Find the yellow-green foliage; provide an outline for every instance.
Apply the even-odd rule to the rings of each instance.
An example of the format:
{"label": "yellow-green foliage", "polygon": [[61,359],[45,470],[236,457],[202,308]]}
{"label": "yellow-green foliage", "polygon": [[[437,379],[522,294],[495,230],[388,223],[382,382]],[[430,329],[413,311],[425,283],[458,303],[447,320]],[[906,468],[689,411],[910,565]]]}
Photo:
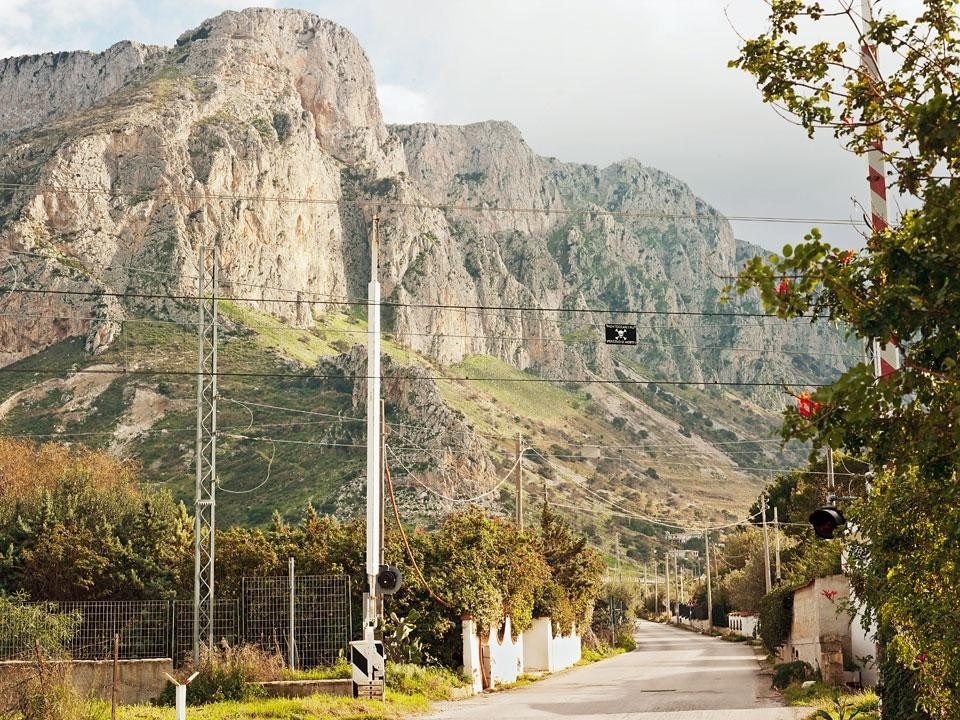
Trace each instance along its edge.
{"label": "yellow-green foliage", "polygon": [[[220,300],[219,310],[227,317],[255,333],[254,339],[258,346],[268,349],[308,367],[315,365],[321,357],[338,355],[349,350],[353,345],[366,343],[367,326],[365,321],[337,312],[327,314],[318,319],[313,327],[308,329],[292,326],[272,315],[232,301]],[[382,340],[382,350],[400,364],[406,365],[419,360],[411,351],[390,340]]]}
{"label": "yellow-green foliage", "polygon": [[841,693],[835,688],[817,682],[805,688],[798,684],[792,684],[783,691],[784,697],[789,705],[811,707],[811,714],[805,717],[809,720],[824,720],[828,717],[832,720],[878,720],[878,696],[871,690]]}
{"label": "yellow-green foliage", "polygon": [[[414,713],[420,713],[429,709],[429,700],[423,695],[407,696],[388,690],[385,702],[374,700],[358,700],[351,698],[326,695],[315,695],[300,699],[266,699],[237,702],[215,703],[190,709],[188,715],[193,720],[304,720],[311,718],[338,720],[389,720],[402,718]],[[117,715],[118,720],[169,720],[172,711],[168,708],[137,705],[139,706],[120,706]]]}
{"label": "yellow-green foliage", "polygon": [[456,689],[464,687],[468,684],[468,680],[443,667],[426,667],[414,664],[398,663],[391,663],[387,672],[387,686],[397,692],[412,696],[422,695],[432,700],[447,700],[452,698]]}
{"label": "yellow-green foliage", "polygon": [[[519,370],[498,359],[489,356],[473,355],[452,367],[453,374],[470,378],[464,383],[489,395],[498,403],[511,408],[521,409],[525,417],[546,422],[556,422],[581,415],[575,405],[577,398],[575,394],[549,383],[530,382],[534,377]],[[489,378],[476,380],[472,378]]]}
{"label": "yellow-green foliage", "polygon": [[242,305],[227,301],[221,301],[218,308],[224,315],[247,328],[255,332],[255,341],[259,346],[272,350],[305,366],[313,366],[323,356],[338,355],[339,351],[328,341],[304,329],[291,326],[271,315]]}

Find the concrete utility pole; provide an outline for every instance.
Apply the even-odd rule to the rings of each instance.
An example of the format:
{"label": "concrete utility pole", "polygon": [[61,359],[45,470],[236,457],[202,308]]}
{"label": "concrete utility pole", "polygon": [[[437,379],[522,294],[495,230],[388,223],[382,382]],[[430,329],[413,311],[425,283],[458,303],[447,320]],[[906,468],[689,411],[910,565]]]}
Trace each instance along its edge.
{"label": "concrete utility pole", "polygon": [[664,564],[665,562],[665,600],[668,617],[668,624],[672,617],[670,591],[669,558],[669,550],[665,552]]}
{"label": "concrete utility pole", "polygon": [[623,579],[621,559],[620,535],[617,531],[616,538],[616,558],[618,573],[618,582],[622,583]]}
{"label": "concrete utility pole", "polygon": [[523,505],[522,466],[522,434],[518,432],[516,439],[516,462],[517,466],[516,477],[516,522],[521,532],[524,528]]}
{"label": "concrete utility pole", "polygon": [[679,608],[681,596],[681,588],[682,590],[679,568],[679,550],[673,550],[674,564],[674,577],[676,596],[675,605],[676,603],[678,621],[679,623]]}
{"label": "concrete utility pole", "polygon": [[[680,567],[678,571],[679,583],[678,608],[680,604],[685,598],[684,579],[685,571],[684,573],[685,568]],[[679,550],[678,553],[679,556]]]}
{"label": "concrete utility pole", "polygon": [[368,580],[368,592],[365,599],[363,621],[363,640],[373,642],[377,616],[376,578],[379,571],[381,512],[381,414],[380,410],[381,380],[380,350],[381,338],[380,315],[380,285],[378,279],[380,242],[379,237],[379,215],[374,215],[370,247],[371,256],[370,279],[368,287],[368,338],[367,401],[366,405],[367,421],[366,506],[366,572]]}
{"label": "concrete utility pole", "polygon": [[770,593],[772,589],[771,576],[770,549],[767,522],[766,520],[767,510],[767,497],[765,493],[762,496],[762,526],[763,532],[764,554],[765,582],[766,593]]}
{"label": "concrete utility pole", "polygon": [[775,543],[775,576],[776,584],[778,585],[782,582],[781,569],[781,552],[780,525],[778,515],[778,506],[774,506],[774,521]]}
{"label": "concrete utility pole", "polygon": [[656,558],[656,554],[654,554],[653,570],[654,580],[654,611],[655,615],[659,615],[659,586],[658,577],[659,573],[658,564]]}
{"label": "concrete utility pole", "polygon": [[711,577],[710,558],[709,531],[704,530],[705,544],[705,560],[706,572],[707,594],[707,608],[708,630],[713,630],[713,611],[712,594]]}
{"label": "concrete utility pole", "polygon": [[200,246],[199,250],[198,305],[198,345],[197,404],[195,463],[195,549],[193,627],[193,658],[195,667],[199,667],[201,645],[214,646],[216,462],[217,414],[217,355],[218,333],[217,321],[218,251],[217,246],[209,247]]}
{"label": "concrete utility pole", "polygon": [[[380,537],[379,564],[383,565],[385,561],[385,496],[386,444],[387,428],[385,418],[385,400],[380,399],[380,417],[381,425],[380,448],[380,518]],[[378,609],[378,613],[382,613],[382,607]]]}

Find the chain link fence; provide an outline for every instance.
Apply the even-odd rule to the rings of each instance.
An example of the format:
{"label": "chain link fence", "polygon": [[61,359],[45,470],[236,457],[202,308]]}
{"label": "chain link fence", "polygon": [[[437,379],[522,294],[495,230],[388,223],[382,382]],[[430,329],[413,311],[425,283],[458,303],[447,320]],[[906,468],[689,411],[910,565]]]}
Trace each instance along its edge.
{"label": "chain link fence", "polygon": [[[171,606],[171,646],[170,656],[175,666],[179,667],[192,656],[193,648],[194,607],[192,601],[174,601]],[[240,623],[242,614],[239,599],[220,599],[214,601],[213,622],[215,645],[237,645],[240,639]]]}
{"label": "chain link fence", "polygon": [[244,578],[242,589],[243,604],[245,611],[243,640],[269,651],[279,651],[285,659],[291,657],[291,636],[293,665],[301,668],[333,664],[345,650],[352,636],[351,615],[351,589],[349,576],[300,576],[294,578],[292,602],[293,615],[291,619],[291,585],[288,577]]}
{"label": "chain link fence", "polygon": [[[168,657],[169,641],[170,603],[163,601],[47,601],[27,603],[49,614],[74,614],[78,619],[77,627],[64,644],[64,649],[74,660],[101,660],[113,657],[115,635],[119,635],[121,639],[119,655],[121,659],[133,659],[153,657]],[[0,660],[18,659],[31,654],[34,650],[33,629],[0,622]]]}
{"label": "chain link fence", "polygon": [[[302,576],[294,578],[292,599],[289,577],[243,578],[241,598],[217,600],[213,609],[216,643],[232,645],[247,642],[289,657],[291,633],[296,667],[305,668],[333,664],[345,650],[352,636],[350,582],[349,576]],[[119,659],[171,658],[178,667],[193,653],[193,601],[45,601],[27,603],[51,614],[74,614],[79,621],[63,648],[74,660],[102,660],[113,658],[115,636],[119,636]],[[0,619],[0,661],[27,658],[34,650],[36,629]],[[294,611],[291,624],[291,598]]]}

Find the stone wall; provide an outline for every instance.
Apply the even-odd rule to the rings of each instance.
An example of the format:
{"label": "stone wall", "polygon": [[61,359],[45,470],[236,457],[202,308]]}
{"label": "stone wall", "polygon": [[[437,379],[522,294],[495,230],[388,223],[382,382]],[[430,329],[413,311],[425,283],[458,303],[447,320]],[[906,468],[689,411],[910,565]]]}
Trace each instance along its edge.
{"label": "stone wall", "polygon": [[[118,702],[122,704],[136,704],[147,703],[161,693],[167,684],[165,673],[173,673],[172,659],[150,659],[146,660],[119,660],[118,665],[117,692]],[[70,661],[46,663],[46,667],[50,673],[62,673],[80,694],[110,700],[112,692],[113,663],[109,661]],[[10,687],[26,676],[33,673],[33,663],[20,661],[0,662],[0,688]]]}
{"label": "stone wall", "polygon": [[852,663],[851,619],[844,607],[849,598],[849,579],[843,575],[834,575],[824,578],[819,578],[794,592],[793,617],[789,640],[781,650],[781,656],[784,661],[802,660],[820,671],[825,682],[840,686],[844,681],[844,666]]}

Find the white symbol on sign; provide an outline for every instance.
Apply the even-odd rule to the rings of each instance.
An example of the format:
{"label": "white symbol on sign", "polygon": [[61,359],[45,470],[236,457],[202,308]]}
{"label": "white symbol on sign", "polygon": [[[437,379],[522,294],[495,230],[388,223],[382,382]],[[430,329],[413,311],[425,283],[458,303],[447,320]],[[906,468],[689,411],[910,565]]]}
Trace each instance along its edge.
{"label": "white symbol on sign", "polygon": [[619,340],[625,340],[626,338],[626,329],[621,329],[617,328],[619,329],[615,329],[615,331],[617,335],[616,339]]}

